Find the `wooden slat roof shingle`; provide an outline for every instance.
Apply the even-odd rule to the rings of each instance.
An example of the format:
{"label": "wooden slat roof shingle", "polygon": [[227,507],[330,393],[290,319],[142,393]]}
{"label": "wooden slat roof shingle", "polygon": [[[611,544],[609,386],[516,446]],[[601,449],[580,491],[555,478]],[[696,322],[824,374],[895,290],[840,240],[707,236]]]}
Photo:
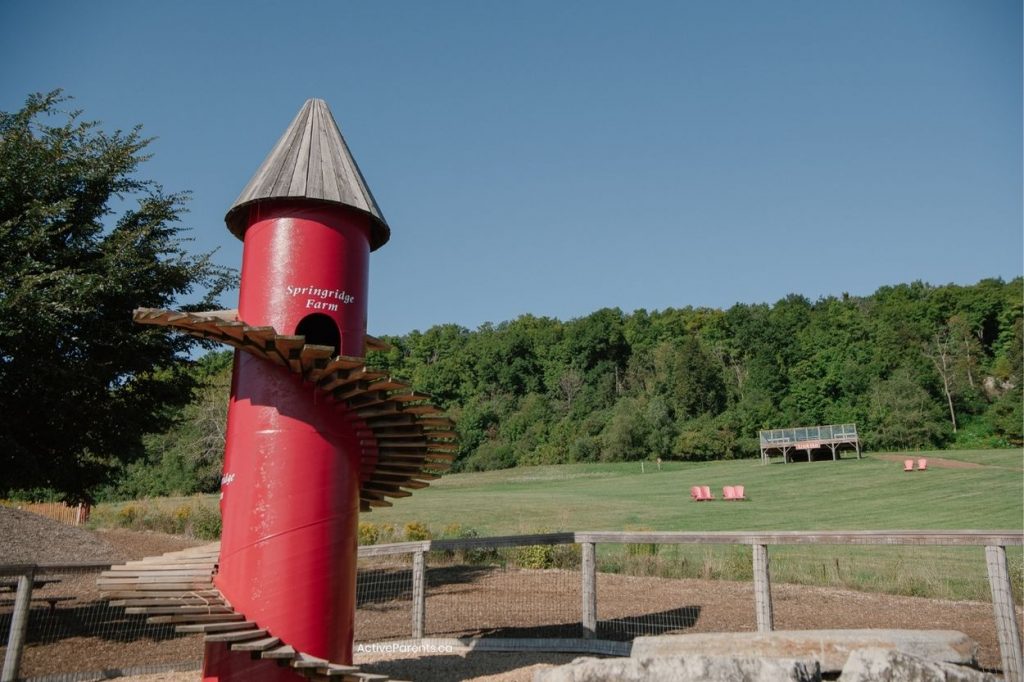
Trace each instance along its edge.
{"label": "wooden slat roof shingle", "polygon": [[305,104],[228,211],[224,219],[230,231],[241,239],[246,228],[249,206],[261,201],[279,199],[303,199],[346,206],[367,214],[371,220],[370,248],[374,251],[389,240],[390,230],[326,103],[319,99],[309,99]]}

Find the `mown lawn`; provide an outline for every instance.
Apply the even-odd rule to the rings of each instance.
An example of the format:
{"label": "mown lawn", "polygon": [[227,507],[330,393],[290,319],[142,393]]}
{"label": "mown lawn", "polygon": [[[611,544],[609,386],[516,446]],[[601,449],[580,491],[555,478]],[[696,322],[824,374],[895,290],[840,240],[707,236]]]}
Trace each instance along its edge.
{"label": "mown lawn", "polygon": [[[839,461],[761,464],[760,460],[663,463],[660,472],[654,463],[627,463],[544,466],[448,476],[385,509],[362,515],[361,522],[379,529],[381,541],[401,540],[407,524],[441,534],[511,535],[549,531],[647,530],[670,531],[975,529],[982,530],[1021,530],[1024,526],[1024,450],[983,450],[912,453],[905,455],[932,459],[927,471],[904,473],[901,453],[871,453],[860,459],[848,453]],[[773,580],[955,599],[989,599],[982,548],[841,546],[801,545],[770,548]],[[665,545],[627,552],[622,546],[602,545],[597,553],[601,570],[665,576],[749,579],[750,548],[738,546]],[[186,507],[193,508],[189,521],[195,520],[198,507],[216,509],[215,496],[142,501],[97,507],[94,518],[98,524],[165,530],[161,526],[179,521]],[[1024,555],[1019,547],[1008,550],[1014,582],[1024,581]],[[694,503],[688,494],[692,485],[710,485],[718,501]],[[723,485],[745,485],[748,502],[721,501]],[[942,466],[941,459],[968,463],[967,467]]]}
{"label": "mown lawn", "polygon": [[[457,523],[488,535],[534,532],[538,530],[622,530],[631,529],[706,531],[726,530],[1019,529],[1024,525],[1024,450],[915,452],[913,456],[952,459],[983,465],[970,468],[946,468],[933,465],[926,472],[903,473],[902,464],[871,454],[859,459],[849,454],[839,461],[783,464],[777,459],[765,467],[758,459],[698,463],[664,462],[660,471],[650,462],[641,474],[639,463],[587,464],[536,467],[449,476],[388,508],[373,510],[364,520],[401,527],[415,521],[437,529]],[[692,485],[709,485],[719,499],[723,485],[745,484],[748,502],[693,503],[688,492]]]}
{"label": "mown lawn", "polygon": [[[664,462],[661,470],[646,462],[642,474],[639,463],[593,464],[536,467],[447,477],[390,508],[363,516],[366,522],[393,526],[399,534],[406,523],[422,523],[437,533],[454,524],[487,535],[528,533],[543,530],[662,530],[666,531],[974,529],[985,530],[1020,530],[1024,525],[1024,450],[952,451],[913,453],[933,460],[927,471],[905,473],[901,462],[884,458],[889,453],[844,456],[842,460],[783,464],[778,458],[765,467],[758,459],[700,463]],[[773,580],[953,599],[990,599],[982,548],[841,546],[778,546],[770,549]],[[749,547],[660,546],[640,555],[624,552],[622,547],[607,545],[598,548],[601,570],[667,576],[748,579],[750,568]],[[719,499],[723,485],[745,484],[748,502],[691,502],[688,491],[692,485],[709,485]],[[1011,570],[1018,584],[1024,575],[1024,556],[1019,548],[1009,550]],[[957,468],[939,466],[938,458],[966,462],[981,466]]]}

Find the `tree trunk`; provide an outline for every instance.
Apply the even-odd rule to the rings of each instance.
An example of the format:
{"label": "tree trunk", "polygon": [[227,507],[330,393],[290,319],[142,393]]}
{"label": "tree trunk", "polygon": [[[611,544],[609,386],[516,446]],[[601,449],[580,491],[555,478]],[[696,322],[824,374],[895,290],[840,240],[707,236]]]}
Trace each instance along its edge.
{"label": "tree trunk", "polygon": [[949,387],[949,383],[945,376],[943,377],[944,391],[946,396],[951,418],[953,432],[957,433],[957,425],[952,397]]}

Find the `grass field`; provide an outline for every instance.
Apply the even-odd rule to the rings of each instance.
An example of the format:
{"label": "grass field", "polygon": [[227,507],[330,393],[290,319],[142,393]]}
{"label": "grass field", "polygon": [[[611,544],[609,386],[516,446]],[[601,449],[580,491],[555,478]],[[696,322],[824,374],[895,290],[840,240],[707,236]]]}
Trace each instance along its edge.
{"label": "grass field", "polygon": [[[901,462],[885,458],[885,453],[818,462],[762,465],[758,459],[699,463],[664,462],[661,471],[648,462],[642,474],[638,463],[592,464],[534,467],[447,477],[389,509],[375,510],[364,520],[398,528],[415,521],[437,531],[453,524],[471,527],[481,535],[519,534],[547,530],[661,530],[668,531],[973,529],[1004,530],[1024,529],[1024,451],[1019,450],[915,452],[934,461],[926,472],[904,473]],[[838,546],[789,546],[770,549],[774,580],[952,599],[989,599],[989,591],[981,548]],[[665,576],[750,579],[750,549],[745,547],[661,546],[639,556],[609,545],[598,547],[601,570]],[[720,499],[722,486],[744,484],[749,502],[694,503],[688,495],[691,485],[708,485]],[[1018,585],[1024,577],[1024,559],[1019,548],[1009,551],[1012,572]],[[968,467],[939,466],[938,459],[968,463]]]}
{"label": "grass field", "polygon": [[[908,473],[886,453],[873,453],[860,459],[848,453],[839,461],[782,464],[778,458],[765,467],[758,459],[695,463],[666,461],[659,472],[654,464],[625,463],[546,466],[448,476],[385,509],[361,516],[361,521],[392,530],[398,540],[407,524],[425,526],[436,535],[456,525],[482,536],[554,531],[643,530],[673,531],[974,529],[985,530],[1021,530],[1024,526],[1024,450],[983,450],[912,453],[932,460],[927,471]],[[774,580],[956,599],[989,599],[983,552],[980,548],[839,546],[781,546],[770,549]],[[751,550],[745,547],[661,546],[627,553],[621,546],[601,545],[598,556],[602,570],[666,576],[749,579]],[[188,498],[98,506],[94,515],[98,525],[116,525],[128,515],[137,520],[159,517],[190,504],[216,505],[215,497],[200,500]],[[745,485],[748,502],[691,502],[689,487],[708,484],[719,499],[723,485]],[[1008,552],[1016,584],[1024,580],[1024,558],[1018,547]],[[134,505],[133,514],[124,514],[127,505]]]}
{"label": "grass field", "polygon": [[[756,459],[696,463],[664,462],[660,472],[648,461],[642,474],[639,463],[589,464],[545,466],[449,476],[386,509],[378,509],[365,516],[366,521],[402,526],[412,520],[439,529],[454,523],[472,527],[484,535],[534,532],[538,529],[561,530],[624,530],[632,527],[664,531],[938,529],[1021,529],[1024,525],[1024,451],[1016,450],[917,452],[915,456],[955,460],[977,465],[971,468],[946,468],[933,465],[926,472],[903,473],[901,464],[872,453],[859,460],[849,454],[839,461],[782,464],[778,458],[765,467]],[[745,484],[748,503],[691,503],[688,491],[692,485],[708,485],[719,498],[724,485]]]}

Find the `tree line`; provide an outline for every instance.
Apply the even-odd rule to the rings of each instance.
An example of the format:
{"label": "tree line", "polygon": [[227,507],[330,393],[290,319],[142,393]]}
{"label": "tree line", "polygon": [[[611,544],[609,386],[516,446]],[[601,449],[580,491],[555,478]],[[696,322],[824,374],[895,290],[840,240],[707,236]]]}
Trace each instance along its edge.
{"label": "tree line", "polygon": [[567,322],[530,315],[473,330],[447,324],[387,339],[394,348],[370,359],[435,397],[457,420],[462,445],[456,469],[479,470],[521,465],[664,458],[709,459],[757,456],[759,429],[822,424],[857,423],[866,448],[900,450],[950,446],[987,447],[1020,443],[1022,423],[1022,280],[989,279],[970,286],[933,286],[920,282],[883,287],[868,297],[829,297],[814,301],[793,294],[773,304],[737,304],[726,310],[685,307],[660,311],[604,309]]}
{"label": "tree line", "polygon": [[[947,447],[997,447],[1021,444],[1024,325],[1021,277],[1009,282],[989,278],[970,286],[934,286],[919,282],[882,287],[868,297],[827,297],[814,302],[793,294],[773,304],[737,304],[726,310],[689,307],[627,313],[608,308],[568,321],[529,315],[472,330],[451,323],[386,338],[391,350],[371,353],[367,363],[411,382],[417,390],[428,393],[456,419],[460,445],[455,471],[476,471],[537,464],[666,459],[701,460],[758,456],[759,429],[856,422],[866,449],[905,450]],[[147,436],[148,458],[131,466],[114,491],[122,496],[216,490],[223,439],[223,421],[231,353],[211,353],[193,368],[199,388],[171,431]]]}

